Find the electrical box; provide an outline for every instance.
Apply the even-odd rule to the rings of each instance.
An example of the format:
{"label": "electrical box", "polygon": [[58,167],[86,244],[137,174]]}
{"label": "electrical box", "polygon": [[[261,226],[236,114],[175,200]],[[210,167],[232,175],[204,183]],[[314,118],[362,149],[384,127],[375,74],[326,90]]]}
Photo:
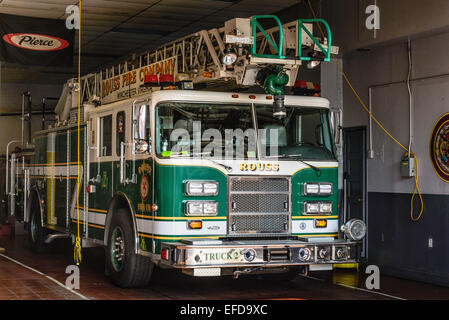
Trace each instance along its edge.
{"label": "electrical box", "polygon": [[251,28],[251,22],[249,18],[235,18],[225,22],[224,31],[225,35],[224,38],[224,42],[230,44],[248,44],[252,45],[254,41]]}
{"label": "electrical box", "polygon": [[225,24],[224,28],[225,34],[239,36],[252,36],[251,29],[251,20],[248,18],[235,18],[225,22]]}
{"label": "electrical box", "polygon": [[416,176],[415,175],[415,166],[414,157],[410,157],[407,155],[403,157],[402,156],[400,167],[401,172],[401,176],[407,178]]}

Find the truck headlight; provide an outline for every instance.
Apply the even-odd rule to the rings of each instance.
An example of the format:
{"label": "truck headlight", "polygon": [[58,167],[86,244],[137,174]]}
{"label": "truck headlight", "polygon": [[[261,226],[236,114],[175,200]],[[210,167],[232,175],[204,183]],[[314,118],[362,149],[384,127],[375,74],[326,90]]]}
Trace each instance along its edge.
{"label": "truck headlight", "polygon": [[218,182],[207,182],[203,184],[203,190],[204,194],[209,195],[217,195],[218,193]]}
{"label": "truck headlight", "polygon": [[304,214],[308,215],[317,214],[321,214],[328,215],[332,214],[332,202],[305,202],[304,207]]}
{"label": "truck headlight", "polygon": [[353,240],[358,241],[364,238],[366,234],[366,225],[362,220],[358,219],[351,219],[345,224],[341,226],[341,230],[349,239]]}
{"label": "truck headlight", "polygon": [[206,215],[216,215],[218,212],[218,203],[216,202],[204,202],[203,207],[203,213]]}
{"label": "truck headlight", "polygon": [[333,191],[333,188],[332,183],[305,183],[304,186],[304,195],[331,195]]}
{"label": "truck headlight", "polygon": [[319,213],[319,203],[317,202],[307,202],[309,203],[305,203],[305,213],[308,214],[314,214]]}
{"label": "truck headlight", "polygon": [[332,195],[333,190],[332,185],[331,183],[320,183],[320,195]]}
{"label": "truck headlight", "polygon": [[185,191],[187,195],[194,196],[214,196],[218,194],[218,182],[214,181],[198,181],[190,180],[192,181],[187,181],[185,184]]}
{"label": "truck headlight", "polygon": [[216,216],[218,213],[218,202],[210,201],[187,201],[185,207],[185,215],[188,216]]}
{"label": "truck headlight", "polygon": [[195,202],[187,202],[186,205],[186,215],[198,215],[203,214],[203,203]]}
{"label": "truck headlight", "polygon": [[304,186],[304,191],[305,195],[318,195],[319,193],[319,184],[317,183],[305,183]]}
{"label": "truck headlight", "polygon": [[332,212],[332,203],[330,202],[321,202],[320,205],[320,213],[325,214],[331,214]]}

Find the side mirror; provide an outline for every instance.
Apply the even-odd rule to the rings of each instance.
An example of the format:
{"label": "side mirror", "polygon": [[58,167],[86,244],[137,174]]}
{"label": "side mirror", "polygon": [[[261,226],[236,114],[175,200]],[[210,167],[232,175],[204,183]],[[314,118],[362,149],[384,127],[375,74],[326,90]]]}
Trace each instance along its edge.
{"label": "side mirror", "polygon": [[341,126],[342,110],[340,109],[332,109],[330,112],[330,120],[332,133],[335,141],[335,144],[338,145],[341,143]]}
{"label": "side mirror", "polygon": [[148,136],[149,134],[148,130],[149,114],[149,109],[148,105],[144,104],[144,105],[133,106],[133,134],[134,152],[139,154],[140,153],[144,153],[148,152],[150,147],[148,142],[151,141]]}

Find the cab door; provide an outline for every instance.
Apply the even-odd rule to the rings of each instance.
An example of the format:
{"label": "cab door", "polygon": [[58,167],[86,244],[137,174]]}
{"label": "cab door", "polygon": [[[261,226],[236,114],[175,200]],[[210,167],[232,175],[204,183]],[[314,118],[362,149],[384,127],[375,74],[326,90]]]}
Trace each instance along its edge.
{"label": "cab door", "polygon": [[[117,143],[116,147],[120,162],[118,180],[118,189],[122,189],[128,194],[132,193],[132,196],[141,191],[133,188],[138,185],[143,171],[141,164],[148,163],[150,143],[149,140],[149,123],[150,119],[149,110],[149,100],[135,100],[132,105],[130,119],[127,123],[126,117],[120,124],[124,125],[129,122],[130,131],[130,135],[117,134]],[[144,183],[144,198],[147,199],[146,190],[147,185]],[[129,115],[123,113],[124,118]],[[137,198],[132,200],[139,200]]]}
{"label": "cab door", "polygon": [[83,209],[86,213],[86,219],[88,222],[87,237],[102,240],[107,211],[109,204],[114,192],[113,185],[114,165],[118,160],[115,150],[115,126],[116,112],[114,110],[93,114],[89,122],[90,126],[88,141],[89,142],[88,151],[87,200]]}
{"label": "cab door", "polygon": [[139,248],[144,251],[151,251],[153,246],[150,238],[153,233],[152,214],[153,176],[153,164],[150,158],[150,108],[148,99],[136,100],[130,106],[129,118],[124,121],[129,126],[130,134],[125,136],[124,140],[118,136],[117,142],[120,142],[120,160],[119,173],[116,173],[117,189],[124,193],[132,204],[135,216],[139,237]]}

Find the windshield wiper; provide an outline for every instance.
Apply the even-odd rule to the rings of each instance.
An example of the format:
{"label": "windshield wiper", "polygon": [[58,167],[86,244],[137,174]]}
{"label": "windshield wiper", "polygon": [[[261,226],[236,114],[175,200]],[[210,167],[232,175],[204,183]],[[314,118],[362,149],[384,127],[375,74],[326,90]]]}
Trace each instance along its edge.
{"label": "windshield wiper", "polygon": [[314,170],[320,177],[321,173],[321,170],[317,167],[314,166],[309,163],[299,159],[298,159],[294,157],[299,157],[303,155],[282,155],[282,157],[287,158],[295,158],[295,160],[307,165],[308,166]]}
{"label": "windshield wiper", "polygon": [[203,157],[203,155],[209,155],[212,153],[210,152],[204,152],[200,153],[194,153],[190,155],[175,154],[170,156],[172,158],[190,158],[198,156],[202,156],[199,158],[202,160],[206,160],[214,163],[224,168],[228,171],[230,172],[234,169],[233,168],[224,164],[218,162],[207,157]]}
{"label": "windshield wiper", "polygon": [[302,160],[296,158],[296,157],[300,157],[302,156],[301,154],[297,154],[289,155],[281,154],[283,155],[273,156],[269,156],[264,158],[294,158],[294,160],[295,160],[304,164],[308,166],[314,170],[317,174],[321,175],[321,170],[317,167],[314,166],[309,163]]}
{"label": "windshield wiper", "polygon": [[205,152],[193,154],[193,156],[197,156],[200,155],[201,157],[201,159],[209,161],[220,166],[224,168],[229,172],[230,172],[234,169],[233,168],[224,164],[218,162],[208,157],[204,157],[202,156],[206,154],[211,155],[212,153],[212,151],[211,151],[207,153]]}
{"label": "windshield wiper", "polygon": [[230,172],[234,169],[233,168],[224,164],[218,162],[209,158],[201,158],[209,161],[210,161],[218,165],[223,167],[224,168],[229,172]]}

